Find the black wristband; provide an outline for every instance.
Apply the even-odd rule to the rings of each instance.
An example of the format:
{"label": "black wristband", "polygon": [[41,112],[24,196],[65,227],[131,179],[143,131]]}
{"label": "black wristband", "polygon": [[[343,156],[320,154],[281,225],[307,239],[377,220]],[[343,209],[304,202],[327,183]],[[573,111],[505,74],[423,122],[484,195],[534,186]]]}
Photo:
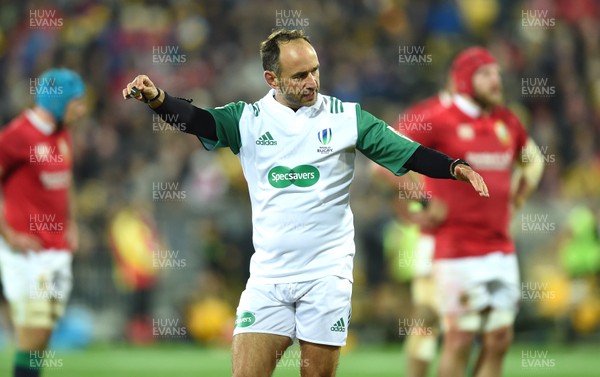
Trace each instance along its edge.
{"label": "black wristband", "polygon": [[176,120],[178,130],[195,135],[199,138],[203,139],[207,139],[215,141],[219,140],[217,134],[217,127],[215,119],[209,111],[195,106],[190,103],[193,100],[170,96],[168,92],[164,92],[164,99],[161,105],[151,109],[157,114],[166,122],[170,123]]}
{"label": "black wristband", "polygon": [[470,167],[470,164],[466,161],[461,159],[457,159],[453,161],[450,166],[450,172],[452,176],[453,179],[456,180],[455,169],[457,165],[462,164]]}
{"label": "black wristband", "polygon": [[142,94],[143,99],[144,97],[144,102],[146,103],[150,103],[154,101],[160,97],[161,93],[161,92],[160,88],[157,88],[157,94],[154,98],[150,99],[148,99]]}
{"label": "black wristband", "polygon": [[450,157],[438,151],[426,147],[420,144],[415,151],[403,166],[405,169],[414,171],[432,178],[446,179],[450,179],[452,178],[450,166],[453,161]]}

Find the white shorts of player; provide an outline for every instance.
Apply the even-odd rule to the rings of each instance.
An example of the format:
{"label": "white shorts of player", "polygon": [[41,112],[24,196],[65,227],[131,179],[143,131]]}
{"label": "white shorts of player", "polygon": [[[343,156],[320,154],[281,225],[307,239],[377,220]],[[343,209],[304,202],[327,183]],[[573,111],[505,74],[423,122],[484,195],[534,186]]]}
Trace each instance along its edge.
{"label": "white shorts of player", "polygon": [[292,340],[297,339],[313,343],[336,346],[344,346],[346,342],[351,314],[351,304],[352,282],[347,279],[334,276],[327,276],[316,280],[294,283],[268,284],[258,284],[247,286],[241,295],[239,305],[237,309],[234,336],[243,333],[263,333],[287,336]]}
{"label": "white shorts of player", "polygon": [[12,321],[18,326],[52,328],[56,322],[64,313],[65,307],[72,288],[72,274],[71,270],[72,254],[65,250],[45,250],[38,252],[19,252],[12,250],[0,237],[0,268],[4,294],[10,305]]}
{"label": "white shorts of player", "polygon": [[[511,326],[514,322],[520,297],[518,264],[515,254],[505,254],[501,252],[494,252],[483,256],[451,259],[434,260],[433,269],[438,307],[443,317],[442,326],[446,329],[453,326],[465,331],[488,332],[502,327]],[[491,308],[490,313],[484,317],[479,313],[486,308]]]}

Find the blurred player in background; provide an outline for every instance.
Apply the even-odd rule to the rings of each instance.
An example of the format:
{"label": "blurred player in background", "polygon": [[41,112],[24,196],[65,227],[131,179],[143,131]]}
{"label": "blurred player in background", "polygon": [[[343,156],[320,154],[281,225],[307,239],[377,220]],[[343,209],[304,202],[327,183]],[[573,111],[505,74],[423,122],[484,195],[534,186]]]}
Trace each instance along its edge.
{"label": "blurred player in background", "polygon": [[[439,377],[464,376],[475,335],[482,334],[482,346],[474,371],[476,377],[501,376],[503,358],[512,340],[512,329],[520,296],[519,275],[514,245],[509,233],[509,226],[512,209],[520,207],[526,198],[537,185],[543,172],[543,157],[515,115],[503,106],[502,86],[499,68],[494,57],[484,48],[474,47],[464,51],[456,57],[450,70],[454,91],[451,106],[440,106],[432,102],[427,110],[418,106],[412,111],[420,113],[419,122],[430,127],[409,127],[399,123],[399,128],[408,136],[424,145],[468,160],[491,185],[490,200],[482,200],[459,187],[451,190],[445,182],[426,179],[423,188],[431,197],[424,202],[425,208],[414,220],[422,226],[423,233],[435,236],[424,247],[434,249],[433,274],[438,308],[444,333],[443,349],[439,369]],[[428,362],[433,358],[435,341],[431,338],[411,339],[415,355],[422,351],[422,363],[413,362],[413,376],[423,376]],[[517,174],[516,186],[512,186],[513,174]]]}
{"label": "blurred player in background", "polygon": [[253,104],[238,102],[221,107],[203,109],[192,106],[189,102],[165,94],[146,76],[137,76],[123,91],[123,97],[132,96],[147,103],[165,119],[175,119],[186,127],[184,131],[197,135],[206,148],[228,147],[239,157],[249,186],[253,212],[253,237],[255,249],[250,268],[251,275],[239,303],[233,341],[233,376],[270,376],[280,358],[295,338],[300,340],[301,356],[299,365],[303,376],[335,376],[341,346],[345,345],[350,317],[354,247],[353,217],[349,205],[349,189],[353,175],[356,149],[399,176],[412,169],[434,177],[469,181],[479,195],[487,196],[487,189],[479,176],[464,161],[455,160],[403,137],[385,123],[360,108],[359,104],[346,102],[319,93],[319,61],[310,41],[300,30],[277,30],[261,46],[264,77],[271,89],[265,97]]}
{"label": "blurred player in background", "polygon": [[85,114],[86,109],[83,97],[85,88],[82,80],[78,74],[68,69],[50,69],[35,80],[35,106],[21,114],[0,132],[0,179],[2,190],[0,225],[0,266],[4,293],[10,306],[12,321],[15,328],[16,352],[14,363],[14,377],[35,377],[40,375],[44,354],[56,323],[63,313],[72,287],[72,275],[71,270],[72,254],[78,247],[77,227],[74,218],[74,205],[71,193],[72,187],[72,153],[71,138],[67,127]]}
{"label": "blurred player in background", "polygon": [[1,281],[1,275],[0,278],[0,333],[5,336],[7,340],[13,337],[13,327],[11,322],[10,309],[3,292],[3,287]]}
{"label": "blurred player in background", "polygon": [[[427,377],[428,368],[435,357],[438,332],[439,319],[435,302],[435,289],[432,274],[432,268],[435,240],[432,232],[444,219],[446,215],[446,207],[439,199],[430,197],[424,190],[424,184],[418,174],[411,172],[401,177],[397,177],[379,165],[373,164],[374,172],[377,176],[384,179],[393,187],[399,189],[399,200],[395,197],[393,206],[403,224],[417,224],[421,232],[410,259],[412,271],[411,292],[411,298],[413,306],[412,315],[416,320],[410,321],[414,326],[409,329],[403,329],[406,334],[407,377]],[[452,87],[450,79],[447,87],[434,96],[430,97],[415,104],[409,108],[401,115],[398,126],[398,131],[406,135],[408,129],[429,129],[431,125],[421,122],[432,114],[444,111],[452,106]]]}

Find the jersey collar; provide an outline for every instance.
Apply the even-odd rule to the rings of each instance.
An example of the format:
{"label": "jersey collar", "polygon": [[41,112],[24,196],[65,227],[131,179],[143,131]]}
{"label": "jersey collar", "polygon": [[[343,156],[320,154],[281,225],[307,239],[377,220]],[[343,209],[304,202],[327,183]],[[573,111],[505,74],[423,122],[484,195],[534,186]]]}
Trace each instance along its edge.
{"label": "jersey collar", "polygon": [[25,115],[31,124],[39,131],[46,136],[50,135],[54,132],[54,128],[52,124],[46,122],[42,119],[33,111],[33,110],[29,109],[25,111]]}
{"label": "jersey collar", "polygon": [[465,114],[472,118],[477,118],[481,115],[482,111],[480,107],[476,104],[471,101],[464,96],[459,94],[453,94],[453,100],[454,104]]}
{"label": "jersey collar", "polygon": [[306,113],[309,117],[313,117],[317,115],[324,105],[324,101],[323,96],[319,93],[317,93],[317,100],[314,105],[308,107],[304,106],[299,109],[295,112],[290,108],[280,103],[274,98],[275,94],[275,90],[271,89],[266,96],[266,99],[271,106],[275,106],[295,114],[299,114]]}
{"label": "jersey collar", "polygon": [[313,117],[317,115],[321,110],[324,106],[324,101],[323,96],[319,93],[317,91],[317,98],[316,103],[309,107],[304,107],[298,110],[301,110],[306,109],[303,111],[306,111],[309,117]]}

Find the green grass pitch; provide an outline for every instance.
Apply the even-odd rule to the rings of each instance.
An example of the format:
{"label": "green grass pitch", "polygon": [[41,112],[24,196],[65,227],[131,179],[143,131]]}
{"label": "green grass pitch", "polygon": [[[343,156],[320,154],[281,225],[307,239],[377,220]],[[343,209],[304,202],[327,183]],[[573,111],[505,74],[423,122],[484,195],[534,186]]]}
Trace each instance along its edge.
{"label": "green grass pitch", "polygon": [[[57,351],[54,355],[54,366],[45,370],[43,377],[205,377],[230,376],[230,356],[228,348],[204,348],[192,345],[167,345],[146,347],[112,346],[96,346],[80,351]],[[505,377],[590,377],[600,375],[600,345],[566,347],[518,344],[513,346],[505,363]],[[337,375],[341,377],[396,377],[405,375],[405,366],[404,353],[399,346],[381,347],[368,347],[364,346],[343,353]],[[290,354],[284,356],[274,375],[276,377],[299,376],[298,348],[292,346]],[[11,376],[12,349],[4,348],[0,353],[0,376]],[[434,376],[433,370],[430,376]]]}

